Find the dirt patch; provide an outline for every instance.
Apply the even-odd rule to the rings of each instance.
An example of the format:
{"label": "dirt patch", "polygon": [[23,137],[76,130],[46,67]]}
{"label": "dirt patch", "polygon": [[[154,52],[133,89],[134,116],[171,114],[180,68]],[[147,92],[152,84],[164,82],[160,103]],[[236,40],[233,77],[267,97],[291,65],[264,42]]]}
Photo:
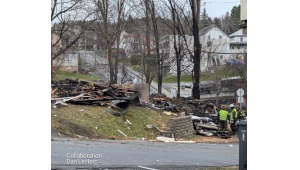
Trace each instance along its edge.
{"label": "dirt patch", "polygon": [[232,137],[230,138],[225,139],[220,137],[215,136],[217,137],[212,136],[214,137],[197,136],[196,136],[192,139],[190,139],[198,143],[224,143],[222,144],[226,143],[224,144],[229,143],[238,143],[239,141],[238,137],[236,135],[232,135],[234,136],[230,136]]}
{"label": "dirt patch", "polygon": [[75,123],[70,121],[70,120],[64,118],[60,118],[57,122],[62,125],[61,128],[53,129],[54,130],[55,130],[62,133],[63,134],[72,137],[76,137],[76,135],[81,135],[86,137],[90,137],[94,135],[93,129],[82,126],[81,126]]}

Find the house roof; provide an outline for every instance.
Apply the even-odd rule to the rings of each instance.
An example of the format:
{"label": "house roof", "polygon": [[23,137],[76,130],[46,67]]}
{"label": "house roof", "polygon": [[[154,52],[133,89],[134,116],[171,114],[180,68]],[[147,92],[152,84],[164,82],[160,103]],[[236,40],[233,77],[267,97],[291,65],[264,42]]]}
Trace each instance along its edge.
{"label": "house roof", "polygon": [[229,37],[238,36],[246,36],[244,35],[243,34],[243,29],[241,29],[235,32],[228,36],[231,36]]}
{"label": "house roof", "polygon": [[227,36],[229,37],[225,32],[215,25],[213,24],[210,26],[202,28],[199,32],[199,35],[202,36],[208,32],[210,30],[214,28],[215,28],[222,32]]}
{"label": "house roof", "polygon": [[208,26],[203,28],[199,31],[199,34],[200,36],[205,34],[206,33],[211,29],[214,28],[215,25],[210,25],[212,26]]}

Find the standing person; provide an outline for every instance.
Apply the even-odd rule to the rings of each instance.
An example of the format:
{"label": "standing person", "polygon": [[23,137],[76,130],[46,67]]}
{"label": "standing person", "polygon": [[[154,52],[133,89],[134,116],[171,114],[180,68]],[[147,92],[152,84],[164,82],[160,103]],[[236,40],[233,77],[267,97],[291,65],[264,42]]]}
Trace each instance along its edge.
{"label": "standing person", "polygon": [[220,131],[224,130],[225,132],[227,129],[227,120],[231,120],[230,119],[228,112],[229,111],[227,111],[225,106],[221,106],[220,110],[219,111],[217,119],[219,124]]}
{"label": "standing person", "polygon": [[235,124],[237,120],[238,114],[237,110],[234,105],[235,104],[230,104],[230,111],[231,109],[230,114],[230,127],[232,131],[232,133],[236,133],[236,128]]}
{"label": "standing person", "polygon": [[239,111],[239,113],[238,117],[239,121],[244,120],[246,120],[247,112],[247,108],[243,106],[242,110]]}

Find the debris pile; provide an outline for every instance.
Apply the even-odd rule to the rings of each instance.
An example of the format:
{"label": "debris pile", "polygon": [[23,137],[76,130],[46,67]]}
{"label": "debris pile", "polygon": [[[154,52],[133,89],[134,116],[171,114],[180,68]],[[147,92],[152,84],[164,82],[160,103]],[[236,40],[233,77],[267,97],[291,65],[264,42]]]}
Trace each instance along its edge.
{"label": "debris pile", "polygon": [[203,117],[193,116],[192,117],[193,126],[196,132],[202,135],[208,136],[212,136],[216,134],[218,130],[218,126],[213,122],[211,121],[213,120],[207,117]]}
{"label": "debris pile", "polygon": [[[153,94],[149,97],[151,102],[147,103],[140,100],[141,92],[130,88],[130,84],[100,84],[92,82],[67,79],[63,80],[55,81],[50,82],[52,87],[51,92],[51,102],[53,107],[68,106],[68,104],[87,105],[109,106],[118,110],[122,113],[125,113],[130,105],[136,105],[148,107],[158,110],[167,115],[182,116],[191,116],[194,130],[200,135],[211,136],[218,136],[218,127],[216,124],[217,114],[214,109],[217,105],[201,100],[197,100],[190,98],[169,98],[164,95],[157,94]],[[117,116],[121,114],[110,110],[105,111]],[[120,130],[119,132],[125,136]],[[156,129],[160,131],[158,128],[154,127]]]}
{"label": "debris pile", "polygon": [[66,79],[67,80],[52,81],[51,86],[52,86],[51,95],[51,102],[54,106],[59,105],[67,105],[68,103],[72,104],[85,105],[99,105],[103,106],[108,105],[117,109],[122,110],[126,110],[130,104],[136,105],[140,104],[139,96],[139,92],[131,89],[124,84],[120,85],[114,84],[99,84],[91,82]]}

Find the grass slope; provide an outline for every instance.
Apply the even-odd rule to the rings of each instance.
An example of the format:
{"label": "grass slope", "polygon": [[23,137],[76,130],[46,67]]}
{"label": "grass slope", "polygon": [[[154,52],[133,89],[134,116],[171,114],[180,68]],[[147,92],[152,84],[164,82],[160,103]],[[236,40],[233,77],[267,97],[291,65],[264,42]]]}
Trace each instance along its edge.
{"label": "grass slope", "polygon": [[98,80],[99,78],[99,77],[92,75],[77,74],[77,73],[62,71],[57,71],[57,73],[55,73],[53,80],[63,80],[68,78],[70,79],[74,79],[78,78],[80,80],[88,80],[86,81]]}
{"label": "grass slope", "polygon": [[[95,106],[69,105],[68,107],[56,108],[57,109],[52,108],[51,113],[51,122],[52,130],[56,131],[68,136],[75,137],[79,135],[96,138],[117,139],[130,139],[145,138],[148,140],[155,139],[157,135],[156,131],[146,128],[146,124],[151,124],[156,126],[162,129],[166,128],[168,121],[171,117],[159,112],[148,109],[147,108],[131,106],[125,114],[117,117],[106,111],[111,108]],[[127,138],[117,131],[119,130],[126,134]],[[132,125],[126,122],[127,118]]]}

